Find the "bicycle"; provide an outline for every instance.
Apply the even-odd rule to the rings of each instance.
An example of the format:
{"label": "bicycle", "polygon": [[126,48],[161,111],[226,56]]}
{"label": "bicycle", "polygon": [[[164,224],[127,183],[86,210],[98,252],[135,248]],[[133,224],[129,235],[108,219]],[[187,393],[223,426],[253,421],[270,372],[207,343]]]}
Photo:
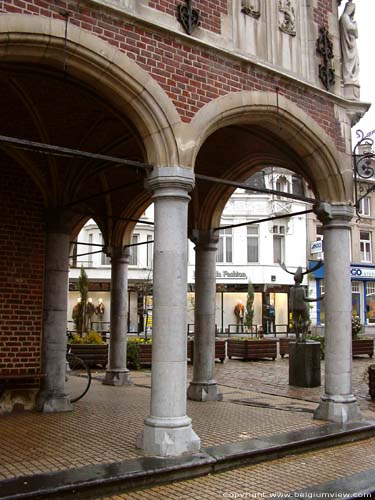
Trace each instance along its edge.
{"label": "bicycle", "polygon": [[68,351],[66,357],[65,388],[70,397],[70,402],[73,403],[81,399],[89,390],[91,383],[91,371],[84,361],[80,358],[72,354]]}

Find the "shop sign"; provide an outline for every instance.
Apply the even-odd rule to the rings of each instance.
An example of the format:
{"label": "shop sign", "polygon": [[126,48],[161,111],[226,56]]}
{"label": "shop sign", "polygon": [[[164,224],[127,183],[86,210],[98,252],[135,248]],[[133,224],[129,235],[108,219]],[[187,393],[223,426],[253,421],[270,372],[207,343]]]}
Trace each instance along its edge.
{"label": "shop sign", "polygon": [[322,253],[323,251],[323,240],[317,240],[319,241],[312,242],[311,245],[311,254]]}
{"label": "shop sign", "polygon": [[351,277],[355,279],[356,278],[375,278],[375,268],[370,268],[352,267],[350,271]]}
{"label": "shop sign", "polygon": [[219,278],[231,278],[229,279],[238,278],[243,278],[247,279],[247,275],[245,272],[233,271],[229,271],[223,270],[225,271],[217,271],[216,273],[216,277]]}

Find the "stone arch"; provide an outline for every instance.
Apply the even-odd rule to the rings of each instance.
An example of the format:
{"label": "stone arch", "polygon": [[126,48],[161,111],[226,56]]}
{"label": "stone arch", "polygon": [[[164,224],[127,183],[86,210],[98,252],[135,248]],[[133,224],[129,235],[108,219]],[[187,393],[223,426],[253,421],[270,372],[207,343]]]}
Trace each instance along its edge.
{"label": "stone arch", "polygon": [[147,161],[154,165],[171,165],[178,164],[180,159],[173,129],[181,120],[171,101],[154,79],[135,62],[117,49],[99,38],[73,25],[69,25],[65,43],[65,23],[60,20],[39,16],[16,14],[5,14],[0,17],[0,50],[3,62],[24,62],[50,66],[61,69],[65,65],[70,75],[84,81],[111,102],[116,102],[116,106],[127,115],[137,129],[146,149]]}
{"label": "stone arch", "polygon": [[[183,161],[184,165],[191,165],[197,172],[196,165],[197,157],[206,140],[217,131],[226,127],[234,125],[240,125],[260,127],[264,130],[272,133],[283,144],[292,146],[293,154],[300,167],[299,173],[305,176],[312,184],[315,194],[319,199],[331,202],[345,203],[351,200],[352,186],[351,158],[337,149],[333,141],[318,123],[294,103],[284,97],[272,92],[239,92],[234,94],[229,94],[212,101],[200,110],[189,125],[185,127],[185,133],[181,140],[181,150],[184,154]],[[235,173],[231,171],[231,180],[239,180],[244,178],[244,171],[240,166]]]}

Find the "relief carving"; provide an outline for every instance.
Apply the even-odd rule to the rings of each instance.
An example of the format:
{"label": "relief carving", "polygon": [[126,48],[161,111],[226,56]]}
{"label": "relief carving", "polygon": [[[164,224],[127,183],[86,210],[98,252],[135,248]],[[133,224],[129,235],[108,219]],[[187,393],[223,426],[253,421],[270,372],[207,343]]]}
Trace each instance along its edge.
{"label": "relief carving", "polygon": [[288,34],[291,36],[296,36],[296,19],[295,10],[294,0],[279,0],[279,29],[283,32]]}
{"label": "relief carving", "polygon": [[257,19],[261,16],[260,10],[260,0],[242,0],[241,3],[241,12]]}

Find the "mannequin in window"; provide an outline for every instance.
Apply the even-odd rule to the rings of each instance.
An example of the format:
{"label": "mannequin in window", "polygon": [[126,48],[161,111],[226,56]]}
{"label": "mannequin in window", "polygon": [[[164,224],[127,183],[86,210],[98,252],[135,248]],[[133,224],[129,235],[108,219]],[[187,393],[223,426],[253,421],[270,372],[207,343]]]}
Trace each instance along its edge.
{"label": "mannequin in window", "polygon": [[99,330],[102,331],[103,329],[103,317],[105,312],[105,308],[102,297],[98,299],[98,304],[96,307],[95,312],[97,316],[99,324]]}
{"label": "mannequin in window", "polygon": [[236,304],[234,309],[234,313],[236,318],[236,332],[237,334],[240,330],[242,334],[243,332],[244,316],[245,308],[243,302],[239,299]]}
{"label": "mannequin in window", "polygon": [[95,312],[95,306],[94,306],[92,298],[89,298],[86,307],[86,331],[88,331],[92,329],[92,318]]}

